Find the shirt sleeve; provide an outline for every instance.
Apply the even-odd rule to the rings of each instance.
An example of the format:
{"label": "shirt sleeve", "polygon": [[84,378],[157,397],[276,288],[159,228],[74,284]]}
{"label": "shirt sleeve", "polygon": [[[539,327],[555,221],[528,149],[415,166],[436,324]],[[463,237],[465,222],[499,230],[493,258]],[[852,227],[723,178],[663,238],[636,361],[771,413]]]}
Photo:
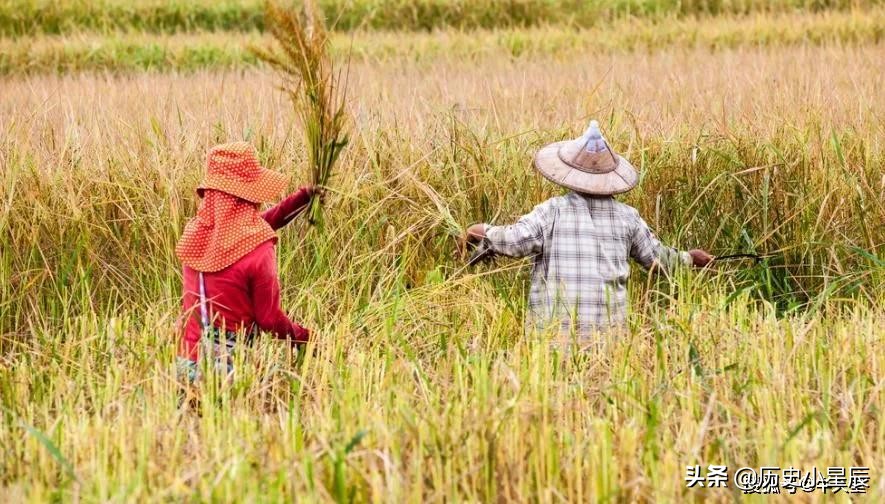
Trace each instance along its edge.
{"label": "shirt sleeve", "polygon": [[655,265],[660,265],[666,271],[671,271],[678,265],[691,265],[691,258],[689,254],[667,246],[661,243],[642,218],[637,213],[634,220],[631,238],[630,256],[648,270]]}
{"label": "shirt sleeve", "polygon": [[291,321],[281,308],[280,301],[280,288],[274,248],[270,246],[261,256],[253,269],[250,280],[250,289],[256,323],[262,331],[270,332],[276,337],[298,343],[308,342],[309,333],[306,329]]}
{"label": "shirt sleeve", "polygon": [[262,216],[275,231],[290,223],[294,218],[305,210],[310,202],[310,195],[307,188],[303,187],[286,198],[278,204],[262,213]]}
{"label": "shirt sleeve", "polygon": [[486,242],[494,253],[512,257],[524,257],[540,253],[543,248],[545,233],[550,223],[552,210],[548,201],[537,206],[529,213],[520,218],[515,224],[504,226],[486,226],[485,232]]}

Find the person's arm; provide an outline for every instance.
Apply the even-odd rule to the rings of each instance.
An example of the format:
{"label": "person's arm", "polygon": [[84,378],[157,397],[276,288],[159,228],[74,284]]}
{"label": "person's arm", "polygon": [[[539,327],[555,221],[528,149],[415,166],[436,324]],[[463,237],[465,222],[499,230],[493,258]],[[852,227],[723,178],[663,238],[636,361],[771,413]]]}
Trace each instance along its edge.
{"label": "person's arm", "polygon": [[309,206],[312,196],[315,192],[314,187],[306,186],[300,189],[286,198],[278,204],[262,213],[262,216],[274,230],[278,230],[286,225]]}
{"label": "person's arm", "polygon": [[634,217],[631,239],[630,256],[646,269],[651,270],[660,268],[667,272],[671,271],[679,265],[703,267],[711,261],[713,257],[701,249],[695,249],[685,252],[662,244],[650,229],[647,224],[637,213]]}
{"label": "person's arm", "polygon": [[485,224],[475,224],[468,228],[466,239],[471,242],[484,241],[494,253],[512,257],[524,257],[540,253],[543,246],[545,230],[549,224],[551,208],[548,203],[542,203],[534,208],[532,212],[520,218],[515,224],[503,226],[492,226]]}
{"label": "person's arm", "polygon": [[280,287],[276,263],[276,257],[274,247],[270,245],[261,255],[252,269],[250,277],[250,289],[256,323],[261,330],[272,333],[276,338],[287,339],[295,343],[307,343],[310,331],[291,321],[281,308],[280,301]]}

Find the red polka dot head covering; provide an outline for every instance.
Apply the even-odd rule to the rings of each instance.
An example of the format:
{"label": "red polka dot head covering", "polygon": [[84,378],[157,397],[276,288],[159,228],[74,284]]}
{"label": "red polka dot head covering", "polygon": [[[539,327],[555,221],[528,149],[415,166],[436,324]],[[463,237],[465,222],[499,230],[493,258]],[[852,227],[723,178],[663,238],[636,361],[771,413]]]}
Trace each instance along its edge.
{"label": "red polka dot head covering", "polygon": [[276,234],[259,213],[258,204],[273,201],[280,196],[287,184],[288,177],[260,166],[252,146],[244,142],[237,142],[214,147],[208,153],[206,178],[196,191],[203,198],[196,216],[188,222],[176,248],[176,253],[181,262],[197,271],[210,272],[219,271],[234,263],[265,241],[276,238]]}

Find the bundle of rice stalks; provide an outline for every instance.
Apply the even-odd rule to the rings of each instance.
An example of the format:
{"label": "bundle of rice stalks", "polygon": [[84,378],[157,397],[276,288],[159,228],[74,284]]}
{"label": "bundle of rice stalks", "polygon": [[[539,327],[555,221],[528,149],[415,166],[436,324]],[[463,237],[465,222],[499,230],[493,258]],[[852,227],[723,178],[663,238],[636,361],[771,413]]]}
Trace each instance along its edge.
{"label": "bundle of rice stalks", "polygon": [[[273,2],[267,2],[265,16],[266,24],[276,43],[276,47],[266,48],[252,48],[259,58],[272,66],[282,77],[282,88],[290,97],[296,117],[300,119],[304,128],[311,180],[315,186],[325,188],[331,176],[336,161],[347,142],[345,105],[347,76],[335,67],[328,53],[329,38],[323,17],[312,0],[304,0],[300,9],[284,8]],[[319,197],[314,199],[310,213],[310,221],[315,223],[320,216]]]}

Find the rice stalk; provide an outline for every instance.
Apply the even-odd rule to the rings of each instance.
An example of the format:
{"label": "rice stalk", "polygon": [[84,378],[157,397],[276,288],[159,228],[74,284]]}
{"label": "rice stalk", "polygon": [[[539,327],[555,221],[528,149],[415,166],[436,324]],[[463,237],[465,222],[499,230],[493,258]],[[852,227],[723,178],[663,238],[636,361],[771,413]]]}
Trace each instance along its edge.
{"label": "rice stalk", "polygon": [[[275,69],[282,79],[281,87],[289,96],[296,117],[303,124],[311,183],[318,187],[325,187],[330,179],[337,159],[348,141],[345,108],[347,75],[334,65],[328,52],[329,36],[323,16],[311,0],[306,0],[299,10],[283,8],[274,2],[267,2],[265,15],[269,30],[278,47],[266,49],[254,48],[256,55]],[[310,208],[310,221],[314,224],[320,217],[319,199],[315,198]]]}

